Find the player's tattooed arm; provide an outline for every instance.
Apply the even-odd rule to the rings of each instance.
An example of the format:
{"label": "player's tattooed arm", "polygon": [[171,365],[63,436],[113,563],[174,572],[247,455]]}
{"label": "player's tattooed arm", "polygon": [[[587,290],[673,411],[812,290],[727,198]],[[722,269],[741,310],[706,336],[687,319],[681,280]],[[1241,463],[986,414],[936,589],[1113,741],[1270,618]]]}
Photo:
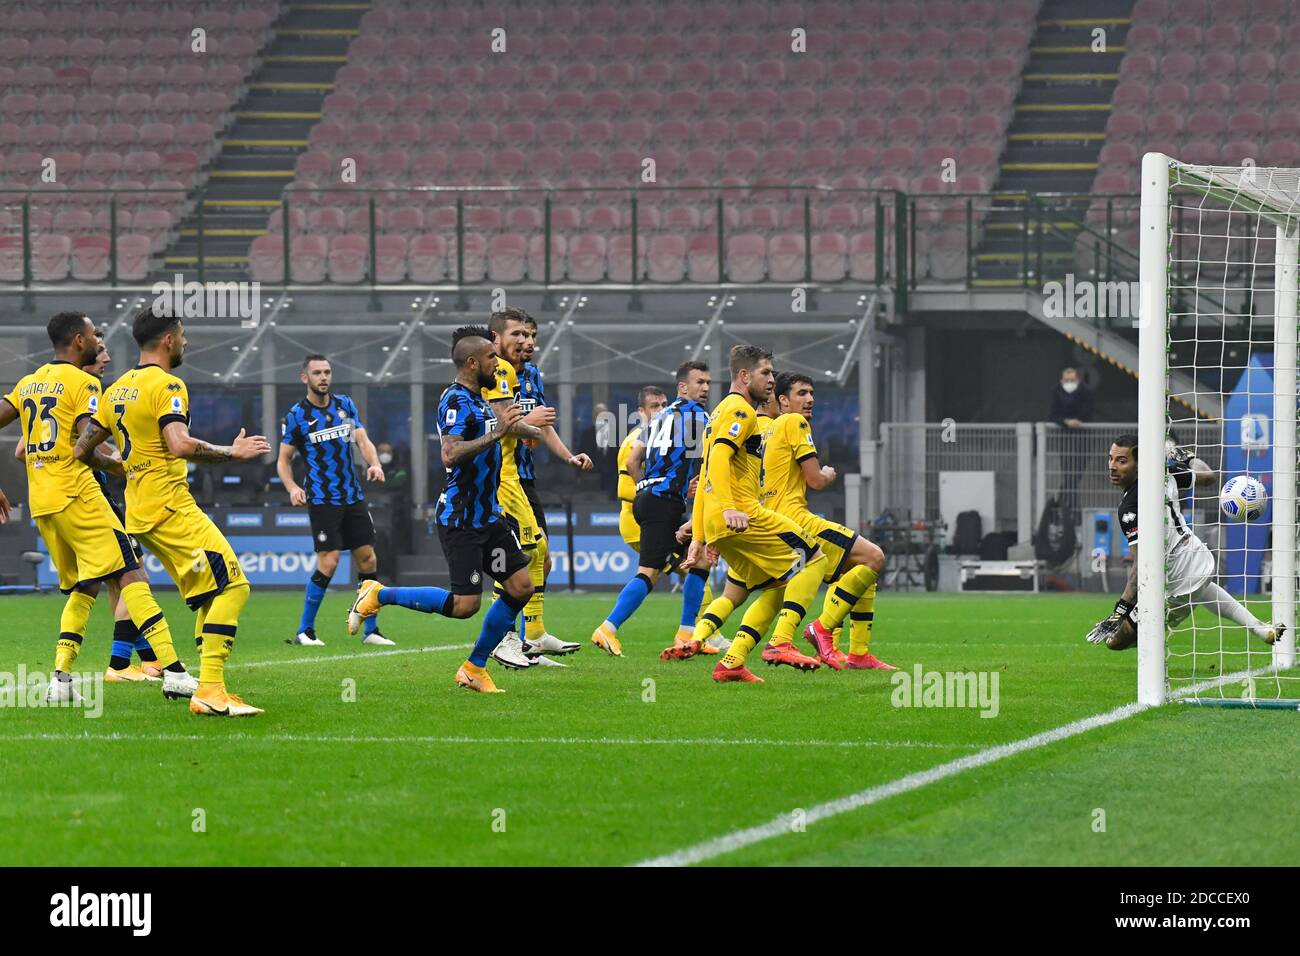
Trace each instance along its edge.
{"label": "player's tattooed arm", "polygon": [[171,421],[163,428],[162,433],[170,453],[176,457],[197,462],[210,463],[219,463],[233,460],[248,461],[270,452],[270,444],[264,436],[248,436],[243,428],[230,445],[215,445],[190,436],[188,425],[180,421]]}
{"label": "player's tattooed arm", "polygon": [[[543,429],[527,424],[522,413],[517,416],[512,416],[512,423],[505,429],[508,432],[524,439],[540,441],[543,436]],[[506,419],[506,409],[511,407],[520,408],[517,404],[511,400],[503,399],[491,403],[499,423]]]}
{"label": "player's tattooed arm", "polygon": [[458,435],[446,434],[442,436],[440,454],[443,466],[448,468],[476,456],[492,444],[500,441],[524,416],[522,408],[514,403],[503,402],[498,412],[495,427],[480,437],[468,440]]}
{"label": "player's tattooed arm", "polygon": [[98,450],[99,446],[110,437],[110,432],[92,419],[83,418],[79,424],[79,436],[73,452],[75,458],[95,470],[103,471],[121,477],[126,476],[120,457],[108,456]]}
{"label": "player's tattooed arm", "polygon": [[20,417],[17,408],[5,398],[0,398],[0,428],[3,428]]}

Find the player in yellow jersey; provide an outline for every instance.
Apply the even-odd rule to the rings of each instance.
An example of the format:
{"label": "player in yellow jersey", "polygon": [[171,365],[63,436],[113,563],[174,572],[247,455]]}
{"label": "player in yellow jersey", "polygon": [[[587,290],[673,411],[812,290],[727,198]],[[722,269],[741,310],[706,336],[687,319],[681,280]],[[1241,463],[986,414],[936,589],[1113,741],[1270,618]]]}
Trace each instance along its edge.
{"label": "player in yellow jersey", "polygon": [[[712,607],[713,601],[711,594],[702,604],[701,619],[707,614],[705,625],[698,634],[679,634],[672,646],[661,653],[661,660],[687,659],[698,653],[707,653],[710,647],[718,647],[722,650],[729,649],[731,642],[721,634],[721,629],[732,612],[747,600],[747,592],[737,584],[728,584],[724,594],[729,601]],[[759,436],[758,457],[746,456],[744,462],[746,480],[759,484],[759,504],[768,507],[762,496],[762,443],[773,420],[779,412],[774,391],[767,399],[755,405],[756,423],[755,433]],[[688,523],[680,536],[684,539],[689,536],[684,533]],[[700,573],[698,567],[691,573]]]}
{"label": "player in yellow jersey", "polygon": [[[71,668],[78,655],[100,582],[116,579],[136,629],[150,641],[162,670],[164,697],[190,697],[197,685],[177,658],[167,623],[152,594],[126,532],[93,475],[92,468],[123,475],[122,461],[92,452],[82,457],[76,455],[77,437],[93,430],[93,418],[99,411],[102,397],[99,382],[81,368],[94,360],[100,342],[93,324],[84,313],[64,312],[53,316],[46,327],[56,358],[22,379],[0,402],[0,428],[21,418],[29,493],[29,508],[59,575],[59,588],[68,598],[61,617],[53,676],[47,697],[53,701],[68,701],[78,697],[71,683]],[[0,516],[8,516],[8,501],[0,492]]]}
{"label": "player in yellow jersey", "polygon": [[[114,626],[109,665],[104,674],[104,682],[148,682],[162,680],[162,670],[158,665],[156,656],[147,640],[140,636],[121,597],[118,581],[111,578],[106,581],[109,605],[112,609]],[[97,349],[95,360],[81,367],[102,384],[104,373],[111,360],[102,331],[96,329]],[[92,471],[94,477],[119,520],[125,525],[125,514],[121,504],[114,500],[104,472]],[[15,445],[15,456],[18,461],[26,461],[26,442],[19,441]],[[135,540],[131,539],[134,552],[139,562],[143,557],[143,551]],[[130,663],[131,654],[140,655],[141,665],[137,666]],[[119,457],[114,449],[104,455],[109,458]],[[141,571],[147,573],[141,560]]]}
{"label": "player in yellow jersey", "polygon": [[[815,389],[812,379],[796,372],[777,375],[775,391],[781,414],[769,426],[765,434],[763,462],[763,505],[793,519],[826,552],[830,567],[826,605],[830,629],[823,623],[807,628],[804,636],[813,644],[819,661],[834,669],[897,669],[873,656],[869,650],[877,580],[885,565],[885,555],[878,546],[845,527],[813,513],[808,507],[807,489],[823,490],[836,480],[835,469],[820,464],[811,428]],[[835,627],[843,618],[834,616],[846,606],[851,609],[850,655],[845,655],[834,642]],[[782,610],[782,617],[794,612]],[[787,626],[798,627],[798,620]]]}
{"label": "player in yellow jersey", "polygon": [[[705,435],[702,466],[689,529],[692,539],[683,568],[695,567],[704,561],[707,547],[728,563],[726,591],[703,613],[694,644],[703,641],[710,616],[723,619],[754,590],[763,592],[751,608],[726,654],[713,669],[714,681],[760,682],[744,665],[749,653],[757,644],[772,619],[784,604],[803,609],[816,593],[826,569],[827,559],[794,521],[759,505],[762,436],[757,431],[756,407],[770,399],[775,384],[770,352],[752,345],[736,345],[730,353],[731,391],[712,413]],[[763,653],[764,661],[814,671],[820,664],[797,651],[791,639],[778,640],[775,636]]]}
{"label": "player in yellow jersey", "polygon": [[[521,439],[540,441],[544,436],[541,428],[522,420],[515,430],[501,439],[501,464],[497,498],[507,522],[529,562],[529,572],[535,589],[522,615],[526,618],[539,615],[544,587],[548,542],[519,477],[517,447]],[[500,417],[507,406],[520,404],[518,370],[522,365],[525,345],[533,333],[521,309],[508,309],[491,314],[489,325],[498,358],[495,387],[483,390],[482,394]],[[524,669],[534,666],[565,666],[544,656],[541,648],[524,645],[526,634],[513,627],[491,653],[492,658],[507,668]],[[546,651],[559,655],[572,654],[581,648],[580,644],[548,636]],[[493,592],[498,598],[504,587],[498,582]],[[553,421],[554,411],[548,407],[543,413]]]}
{"label": "player in yellow jersey", "polygon": [[515,374],[514,391],[515,401],[525,412],[524,423],[540,431],[540,439],[520,438],[514,442],[513,472],[515,476],[508,494],[517,503],[517,488],[529,502],[537,532],[537,546],[530,555],[530,572],[535,582],[533,595],[522,616],[523,622],[517,633],[524,655],[542,665],[554,664],[544,654],[567,655],[581,648],[580,644],[563,640],[547,632],[544,621],[546,582],[552,569],[546,514],[537,491],[533,449],[539,444],[544,445],[554,458],[582,471],[591,471],[595,466],[588,455],[570,451],[555,429],[556,410],[546,401],[543,376],[539,368],[530,362],[537,345],[537,321],[523,309],[507,308],[493,315],[491,329],[513,358],[500,357],[499,366],[509,360]]}
{"label": "player in yellow jersey", "polygon": [[638,409],[642,424],[630,430],[620,445],[617,454],[618,483],[617,492],[620,502],[619,531],[626,544],[639,554],[640,546],[640,527],[633,514],[633,503],[636,497],[640,473],[634,476],[628,468],[630,454],[637,445],[644,449],[643,434],[648,423],[666,407],[668,402],[665,392],[651,384],[642,388],[638,395]]}
{"label": "player in yellow jersey", "polygon": [[172,372],[182,364],[186,343],[182,320],[147,305],[134,317],[132,334],[140,349],[140,363],[108,387],[93,423],[77,442],[76,455],[84,461],[112,434],[127,475],[127,530],[158,558],[197,617],[195,635],[200,648],[199,686],[190,702],[191,713],[208,716],[251,716],[262,712],[226,690],[223,671],[237,632],[239,615],[249,596],[249,584],[228,541],[196,503],[188,487],[186,462],[248,461],[271,451],[265,436],[246,436],[243,428],[230,446],[215,446],[189,435],[189,395],[185,383]]}

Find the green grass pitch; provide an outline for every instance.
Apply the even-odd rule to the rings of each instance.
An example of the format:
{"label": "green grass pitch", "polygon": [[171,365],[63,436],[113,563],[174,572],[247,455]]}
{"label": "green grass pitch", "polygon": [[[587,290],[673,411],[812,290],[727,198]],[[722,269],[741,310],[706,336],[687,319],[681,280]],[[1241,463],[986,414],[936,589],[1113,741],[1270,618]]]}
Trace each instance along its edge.
{"label": "green grass pitch", "polygon": [[[1291,823],[1277,787],[1295,767],[1295,713],[1170,706],[992,763],[800,828],[797,811],[1129,703],[1135,698],[1135,656],[1088,645],[1082,636],[1111,606],[1106,596],[879,595],[874,652],[908,670],[998,672],[998,715],[982,719],[977,709],[895,707],[890,676],[881,672],[805,673],[753,663],[765,685],[713,685],[709,659],[664,664],[655,656],[674,631],[678,597],[654,595],[622,632],[626,658],[612,660],[587,643],[613,596],[554,594],[546,604],[549,630],[585,643],[566,668],[514,673],[492,666],[505,695],[481,696],[455,688],[451,677],[480,625],[390,608],[380,618],[398,653],[360,647],[342,625],[349,597],[335,588],[317,623],[326,648],[287,647],[301,608],[298,593],[253,593],[227,676],[231,689],[268,712],[240,722],[197,718],[152,685],[106,685],[104,715],[91,720],[75,709],[0,708],[0,862],[9,865],[425,865],[628,864],[650,859],[790,814],[791,831],[712,858],[713,864],[1002,864],[1289,865]],[[57,596],[5,596],[0,671],[50,670],[61,601]],[[105,667],[111,626],[100,602],[77,669]],[[191,616],[170,591],[160,594],[183,656],[194,666]]]}

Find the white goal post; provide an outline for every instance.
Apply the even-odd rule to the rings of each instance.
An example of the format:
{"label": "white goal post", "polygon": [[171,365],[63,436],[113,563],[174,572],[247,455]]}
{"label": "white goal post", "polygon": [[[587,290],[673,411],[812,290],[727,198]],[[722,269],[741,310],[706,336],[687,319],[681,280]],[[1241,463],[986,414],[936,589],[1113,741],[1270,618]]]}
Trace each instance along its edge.
{"label": "white goal post", "polygon": [[[1175,700],[1236,706],[1297,706],[1300,702],[1300,673],[1295,673],[1297,474],[1297,272],[1300,265],[1300,169],[1190,165],[1158,153],[1147,153],[1141,170],[1138,419],[1138,528],[1160,530],[1160,534],[1143,533],[1137,558],[1138,702],[1149,706]],[[1165,522],[1174,520],[1165,504],[1166,440],[1172,433],[1220,472],[1210,488],[1195,490],[1193,532],[1213,545],[1220,584],[1240,598],[1261,621],[1286,624],[1286,636],[1271,646],[1205,610],[1194,610],[1181,627],[1167,625]],[[1218,508],[1218,490],[1227,479],[1243,472],[1271,483],[1271,522],[1266,529],[1226,524]],[[1171,388],[1173,371],[1190,377],[1192,393]],[[1217,420],[1207,419],[1206,408],[1223,409]],[[1271,470],[1261,466],[1271,451]],[[1261,544],[1271,529],[1271,547]]]}

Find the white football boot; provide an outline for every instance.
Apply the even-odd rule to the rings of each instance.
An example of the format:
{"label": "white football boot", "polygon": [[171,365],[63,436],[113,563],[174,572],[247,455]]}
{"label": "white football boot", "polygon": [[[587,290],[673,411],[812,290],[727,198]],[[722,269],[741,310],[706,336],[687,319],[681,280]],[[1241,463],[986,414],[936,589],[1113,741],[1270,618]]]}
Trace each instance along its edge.
{"label": "white football boot", "polygon": [[394,646],[395,642],[383,636],[381,632],[375,631],[374,633],[364,636],[362,643],[363,645],[378,646]]}
{"label": "white football boot", "polygon": [[288,643],[295,645],[308,646],[324,646],[324,642],[317,637],[314,628],[308,628],[300,632]]}
{"label": "white football boot", "polygon": [[512,669],[526,669],[532,666],[534,662],[523,653],[523,645],[516,631],[511,631],[506,634],[498,645],[491,653],[491,657],[503,666]]}
{"label": "white football boot", "polygon": [[524,640],[524,654],[531,657],[547,654],[558,656],[565,656],[576,652],[582,648],[580,643],[564,641],[545,631],[537,640]]}
{"label": "white football boot", "polygon": [[74,688],[72,680],[62,681],[56,676],[51,676],[50,684],[45,699],[48,704],[79,703],[83,701],[83,696]]}
{"label": "white football boot", "polygon": [[166,699],[191,698],[198,688],[198,680],[188,672],[176,672],[164,669],[163,673],[162,690],[163,695]]}

